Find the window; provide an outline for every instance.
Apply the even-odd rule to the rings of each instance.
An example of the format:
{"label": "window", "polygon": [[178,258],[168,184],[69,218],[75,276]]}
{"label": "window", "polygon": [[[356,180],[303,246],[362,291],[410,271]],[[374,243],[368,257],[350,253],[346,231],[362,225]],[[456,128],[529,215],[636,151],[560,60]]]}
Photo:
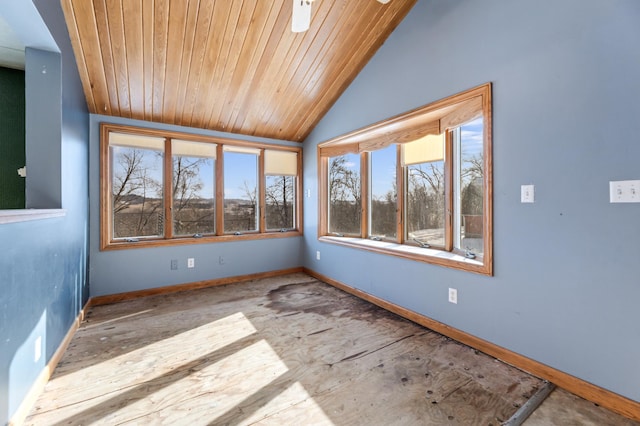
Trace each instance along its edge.
{"label": "window", "polygon": [[486,84],[388,120],[323,143],[319,145],[321,194],[320,201],[322,213],[318,231],[321,240],[490,275],[492,271],[491,134],[491,85]]}
{"label": "window", "polygon": [[369,181],[369,192],[371,195],[368,200],[369,226],[368,234],[374,239],[387,240],[395,240],[397,236],[397,183],[396,168],[397,148],[393,144],[385,148],[371,152],[369,155],[370,166],[369,167],[371,179]]}
{"label": "window", "polygon": [[173,203],[172,207],[173,217],[173,234],[177,236],[208,235],[215,235],[216,230],[215,221],[215,163],[217,155],[217,145],[174,139],[172,143],[172,185]]}
{"label": "window", "polygon": [[109,147],[112,167],[112,202],[110,207],[113,212],[113,235],[114,239],[123,238],[158,237],[164,236],[163,215],[164,211],[163,198],[163,175],[164,139],[153,137],[145,137],[114,132],[111,134]]}
{"label": "window", "polygon": [[329,162],[329,182],[328,180],[329,203],[328,220],[330,233],[340,235],[360,235],[361,213],[361,197],[360,160],[359,156],[352,154],[347,154],[337,157],[331,158]]}
{"label": "window", "polygon": [[454,159],[456,166],[456,185],[455,210],[457,214],[454,219],[455,247],[460,250],[482,256],[484,251],[484,232],[483,228],[484,216],[484,192],[483,187],[484,175],[482,142],[483,138],[483,121],[481,118],[456,128],[452,135],[453,139]]}
{"label": "window", "polygon": [[301,210],[300,185],[301,149],[202,137],[174,132],[167,132],[106,124],[101,125],[101,249],[114,249],[237,239],[267,238],[300,235],[301,223],[299,216]]}
{"label": "window", "polygon": [[260,151],[252,148],[225,146],[224,151],[224,225],[225,233],[231,233],[254,232],[258,230],[259,207],[257,202],[258,162]]}
{"label": "window", "polygon": [[406,239],[422,245],[444,248],[445,244],[446,205],[445,178],[444,134],[437,135],[427,135],[417,140],[401,145],[403,171],[405,175],[406,188],[405,193],[405,217]]}
{"label": "window", "polygon": [[297,199],[297,192],[296,177],[300,174],[299,165],[297,158],[298,154],[293,152],[270,150],[265,150],[265,206],[266,226],[267,230],[278,230],[282,232],[295,228],[296,218],[295,200]]}

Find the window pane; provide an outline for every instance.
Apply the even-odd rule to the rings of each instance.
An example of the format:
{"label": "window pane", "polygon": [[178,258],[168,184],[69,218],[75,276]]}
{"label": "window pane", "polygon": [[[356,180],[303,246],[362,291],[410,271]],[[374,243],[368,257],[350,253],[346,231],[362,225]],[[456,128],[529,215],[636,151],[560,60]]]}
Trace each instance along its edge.
{"label": "window pane", "polygon": [[215,234],[215,196],[214,179],[215,162],[214,158],[204,158],[184,156],[173,156],[173,230],[175,235]]}
{"label": "window pane", "polygon": [[445,246],[445,194],[444,161],[431,162],[406,166],[407,173],[406,224],[407,239],[440,247]]}
{"label": "window pane", "polygon": [[164,213],[163,198],[163,152],[155,150],[118,146],[111,146],[112,171],[113,229],[113,238],[128,238],[158,236],[164,236],[164,228],[163,219]]}
{"label": "window pane", "polygon": [[266,226],[268,230],[292,229],[295,228],[295,211],[294,207],[295,193],[295,176],[266,176],[265,194],[266,200],[266,209],[265,213],[266,219]]}
{"label": "window pane", "polygon": [[369,232],[370,236],[394,239],[397,237],[396,214],[397,203],[396,170],[397,150],[394,144],[383,149],[371,152],[370,155],[370,183],[371,187],[370,191],[371,197],[369,201],[369,220],[370,228]]}
{"label": "window pane", "polygon": [[453,138],[460,144],[456,147],[459,151],[459,193],[457,197],[460,215],[457,221],[459,228],[457,233],[459,237],[455,247],[464,250],[469,250],[479,255],[483,254],[483,148],[483,120],[479,119],[459,127],[456,138]]}
{"label": "window pane", "polygon": [[333,157],[329,159],[329,178],[328,182],[329,200],[329,210],[328,227],[329,233],[360,235],[361,217],[360,160],[359,154],[346,154],[338,157]]}
{"label": "window pane", "polygon": [[258,230],[257,177],[258,154],[242,152],[224,151],[224,231],[228,233]]}

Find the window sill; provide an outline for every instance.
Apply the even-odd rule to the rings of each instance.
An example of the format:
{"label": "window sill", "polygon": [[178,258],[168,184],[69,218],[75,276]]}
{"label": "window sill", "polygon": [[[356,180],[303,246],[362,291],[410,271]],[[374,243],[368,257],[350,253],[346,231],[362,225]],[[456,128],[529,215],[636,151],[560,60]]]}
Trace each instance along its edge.
{"label": "window sill", "polygon": [[231,242],[268,239],[298,237],[303,235],[298,231],[288,231],[286,232],[248,233],[239,235],[205,236],[199,238],[189,237],[166,239],[141,239],[137,242],[121,241],[115,241],[101,245],[100,251],[132,249],[184,245]]}
{"label": "window sill", "polygon": [[0,224],[4,224],[40,220],[66,216],[66,209],[17,209],[13,210],[9,209],[10,210],[0,210]]}
{"label": "window sill", "polygon": [[483,261],[476,259],[471,259],[467,258],[462,255],[451,252],[428,248],[423,248],[416,246],[406,245],[385,241],[378,241],[360,238],[346,237],[320,236],[319,241],[324,242],[361,249],[365,250],[404,258],[447,267],[491,276],[492,272],[490,263],[488,263],[486,257]]}

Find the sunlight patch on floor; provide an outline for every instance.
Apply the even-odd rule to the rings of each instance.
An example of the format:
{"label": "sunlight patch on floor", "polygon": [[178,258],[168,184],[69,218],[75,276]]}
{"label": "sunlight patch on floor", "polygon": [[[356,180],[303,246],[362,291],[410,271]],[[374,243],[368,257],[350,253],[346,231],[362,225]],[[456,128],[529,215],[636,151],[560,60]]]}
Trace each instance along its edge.
{"label": "sunlight patch on floor", "polygon": [[[96,336],[96,345],[104,345],[104,352],[95,356],[107,359],[93,363],[89,360],[86,367],[53,378],[47,385],[47,390],[64,389],[74,382],[74,392],[60,392],[61,397],[49,401],[38,410],[40,414],[64,406],[70,416],[90,410],[104,411],[104,415],[111,412],[108,418],[117,417],[117,408],[146,402],[137,397],[141,394],[154,400],[161,401],[163,397],[155,398],[151,395],[183,380],[201,381],[203,372],[226,369],[223,365],[247,362],[246,351],[256,344],[260,347],[250,352],[260,354],[261,359],[277,359],[277,355],[264,343],[257,342],[256,329],[243,313],[239,312],[138,348],[135,340],[128,345],[114,347],[109,345],[110,337],[121,332],[116,328]],[[227,379],[214,378],[220,383]]]}
{"label": "sunlight patch on floor", "polygon": [[321,407],[311,396],[300,382],[295,382],[284,391],[240,424],[250,425],[258,422],[262,425],[282,425],[289,421],[292,417],[292,413],[295,413],[294,417],[299,420],[299,424],[330,425],[335,425]]}

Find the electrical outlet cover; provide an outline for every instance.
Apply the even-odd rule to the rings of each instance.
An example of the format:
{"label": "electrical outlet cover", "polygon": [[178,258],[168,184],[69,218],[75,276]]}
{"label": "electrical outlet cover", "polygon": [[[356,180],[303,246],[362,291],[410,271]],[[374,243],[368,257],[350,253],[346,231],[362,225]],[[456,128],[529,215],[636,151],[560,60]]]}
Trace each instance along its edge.
{"label": "electrical outlet cover", "polygon": [[448,298],[450,303],[457,304],[457,289],[451,288],[449,288],[449,296]]}

